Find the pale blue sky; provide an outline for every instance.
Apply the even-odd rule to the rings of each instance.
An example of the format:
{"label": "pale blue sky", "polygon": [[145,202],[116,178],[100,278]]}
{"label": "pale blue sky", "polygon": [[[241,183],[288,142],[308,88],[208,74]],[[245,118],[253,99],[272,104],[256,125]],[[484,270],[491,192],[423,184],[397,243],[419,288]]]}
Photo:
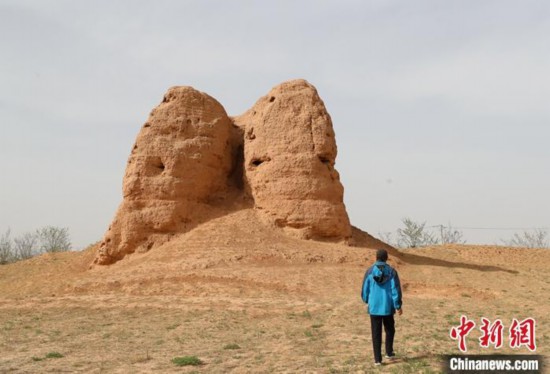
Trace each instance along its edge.
{"label": "pale blue sky", "polygon": [[[241,114],[273,86],[287,79],[305,78],[317,87],[333,119],[339,151],[336,165],[345,188],[345,202],[353,224],[371,233],[396,230],[405,215],[432,225],[450,222],[459,227],[550,227],[550,3],[546,1],[392,1],[388,0],[356,1],[45,1],[0,0],[0,214],[0,233],[9,227],[15,235],[46,225],[68,226],[76,249],[101,239],[121,200],[121,182],[129,150],[143,122],[171,85],[190,85],[217,98],[231,115]],[[463,230],[469,242],[493,243],[513,235],[513,231]]]}

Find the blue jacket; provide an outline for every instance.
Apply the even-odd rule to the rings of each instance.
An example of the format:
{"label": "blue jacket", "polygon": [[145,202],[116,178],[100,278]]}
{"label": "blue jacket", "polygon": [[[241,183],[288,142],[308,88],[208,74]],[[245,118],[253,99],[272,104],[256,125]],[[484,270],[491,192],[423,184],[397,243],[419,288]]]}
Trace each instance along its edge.
{"label": "blue jacket", "polygon": [[400,283],[397,271],[383,261],[378,261],[368,269],[364,277],[361,293],[362,301],[368,304],[368,311],[370,315],[383,316],[393,315],[397,309],[400,309],[402,305],[402,295]]}

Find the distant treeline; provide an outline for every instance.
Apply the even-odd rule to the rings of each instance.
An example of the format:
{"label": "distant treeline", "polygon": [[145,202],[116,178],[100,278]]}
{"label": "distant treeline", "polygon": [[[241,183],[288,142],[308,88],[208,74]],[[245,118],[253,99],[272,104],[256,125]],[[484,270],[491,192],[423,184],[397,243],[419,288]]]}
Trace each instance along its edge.
{"label": "distant treeline", "polygon": [[10,229],[6,230],[0,237],[0,265],[30,258],[41,253],[68,251],[71,247],[68,228],[63,228],[51,226],[46,226],[35,231],[26,233],[12,239]]}
{"label": "distant treeline", "polygon": [[[454,228],[451,224],[445,225],[426,226],[426,222],[421,223],[408,218],[402,218],[403,227],[397,229],[395,233],[391,232],[379,232],[378,235],[381,240],[397,248],[414,248],[442,244],[464,244],[467,242],[463,238],[463,232]],[[512,247],[531,248],[550,248],[549,231],[539,227],[519,233],[514,233],[510,239],[502,239],[501,244]]]}

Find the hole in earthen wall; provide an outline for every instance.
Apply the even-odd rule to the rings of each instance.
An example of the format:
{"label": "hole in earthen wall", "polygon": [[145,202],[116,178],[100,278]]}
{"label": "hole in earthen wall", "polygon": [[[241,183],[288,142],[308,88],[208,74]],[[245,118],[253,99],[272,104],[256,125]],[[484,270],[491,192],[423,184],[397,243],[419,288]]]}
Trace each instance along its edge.
{"label": "hole in earthen wall", "polygon": [[271,96],[269,100],[269,102],[274,102],[275,101],[275,97],[273,96]]}
{"label": "hole in earthen wall", "polygon": [[253,167],[257,167],[259,166],[265,162],[271,161],[270,157],[266,156],[260,156],[262,157],[258,157],[254,158],[251,160],[249,165]]}
{"label": "hole in earthen wall", "polygon": [[[160,172],[162,172],[165,170],[165,166],[160,157],[156,157],[151,160],[149,165],[150,165]],[[156,172],[155,173],[156,175]]]}
{"label": "hole in earthen wall", "polygon": [[318,156],[320,161],[324,164],[328,165],[332,164],[331,163],[330,159],[326,156],[321,155],[319,156]]}

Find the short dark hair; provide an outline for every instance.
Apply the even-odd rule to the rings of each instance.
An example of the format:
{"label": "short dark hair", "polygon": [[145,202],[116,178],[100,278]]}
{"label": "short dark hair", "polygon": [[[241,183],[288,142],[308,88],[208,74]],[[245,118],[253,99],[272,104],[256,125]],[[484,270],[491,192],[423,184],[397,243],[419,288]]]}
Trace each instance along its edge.
{"label": "short dark hair", "polygon": [[377,261],[381,261],[386,262],[388,258],[388,252],[384,249],[378,249],[376,253],[376,259]]}

